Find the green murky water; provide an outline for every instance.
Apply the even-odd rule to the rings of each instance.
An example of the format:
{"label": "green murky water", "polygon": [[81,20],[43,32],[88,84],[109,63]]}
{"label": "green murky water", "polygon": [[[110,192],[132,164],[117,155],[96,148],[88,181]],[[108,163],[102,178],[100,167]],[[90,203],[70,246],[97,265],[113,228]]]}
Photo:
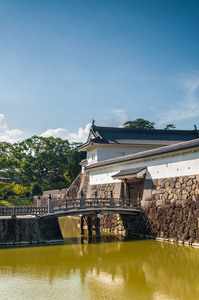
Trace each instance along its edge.
{"label": "green murky water", "polygon": [[[89,241],[85,236],[82,240],[76,235],[79,231],[74,220],[65,221],[61,220],[64,235],[69,237],[66,241],[64,245],[28,247],[0,249],[0,299],[119,299],[153,299],[158,300],[195,299],[199,299],[199,249],[147,240],[118,241],[118,238],[105,236],[102,243],[95,243],[95,238]],[[68,225],[73,223],[73,232],[68,232]]]}

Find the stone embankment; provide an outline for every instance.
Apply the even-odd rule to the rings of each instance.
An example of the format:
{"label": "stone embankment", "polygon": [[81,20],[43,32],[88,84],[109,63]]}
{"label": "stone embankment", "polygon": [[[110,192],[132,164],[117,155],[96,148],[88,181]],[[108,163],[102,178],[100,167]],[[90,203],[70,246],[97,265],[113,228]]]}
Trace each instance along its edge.
{"label": "stone embankment", "polygon": [[142,213],[136,222],[136,229],[138,233],[145,234],[166,240],[182,243],[199,243],[199,175],[195,175],[191,176],[184,176],[172,178],[166,178],[154,180],[153,183],[152,195],[150,199],[148,199],[148,204],[144,209]]}
{"label": "stone embankment", "polygon": [[[145,200],[145,204],[139,216],[136,217],[130,216],[111,214],[106,214],[101,216],[100,226],[102,230],[114,232],[126,235],[140,235],[167,241],[189,244],[199,245],[199,175],[195,175],[191,176],[185,176],[170,178],[165,178],[153,180],[153,185],[151,197]],[[90,187],[92,194],[95,189],[102,196],[110,196],[110,190],[113,190],[113,184],[109,186],[102,185]]]}
{"label": "stone embankment", "polygon": [[58,241],[63,241],[62,235],[60,229],[57,217],[50,217],[46,218],[4,218],[0,219],[0,246],[7,245],[31,244]]}

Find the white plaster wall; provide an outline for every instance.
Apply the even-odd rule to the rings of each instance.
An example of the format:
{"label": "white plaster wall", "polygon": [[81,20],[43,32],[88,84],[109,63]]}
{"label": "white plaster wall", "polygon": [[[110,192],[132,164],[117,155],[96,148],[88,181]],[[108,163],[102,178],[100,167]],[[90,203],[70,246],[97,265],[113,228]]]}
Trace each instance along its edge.
{"label": "white plaster wall", "polygon": [[103,169],[96,170],[90,171],[90,183],[91,185],[95,184],[106,183],[119,182],[120,180],[113,179],[112,176],[119,172],[121,170],[140,167],[147,166],[147,170],[146,179],[155,179],[169,177],[176,177],[181,176],[194,175],[199,174],[199,152],[192,153],[173,156],[160,159],[152,160],[136,163],[122,164],[115,166],[110,166]]}
{"label": "white plaster wall", "polygon": [[[94,163],[98,162],[98,160],[97,149],[94,149],[94,150],[87,152],[87,159],[88,165]],[[93,154],[95,157],[95,159],[93,159]]]}
{"label": "white plaster wall", "polygon": [[[136,153],[154,148],[156,147],[146,146],[134,146],[108,145],[106,146],[102,145],[98,145],[93,149],[87,152],[87,156],[88,164],[90,164],[102,161],[109,159],[118,157],[122,156]],[[92,154],[94,154],[95,153],[96,160],[92,160]]]}

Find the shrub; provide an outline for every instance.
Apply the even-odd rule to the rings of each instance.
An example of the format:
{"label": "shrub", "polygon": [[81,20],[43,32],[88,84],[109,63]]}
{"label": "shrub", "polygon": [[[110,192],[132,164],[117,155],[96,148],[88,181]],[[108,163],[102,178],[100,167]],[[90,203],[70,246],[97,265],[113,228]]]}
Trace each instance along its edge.
{"label": "shrub", "polygon": [[35,196],[39,194],[43,194],[42,189],[42,188],[39,183],[35,182],[31,184],[30,188],[30,192],[31,196]]}
{"label": "shrub", "polygon": [[30,197],[30,191],[28,191],[25,193],[25,197],[28,198]]}

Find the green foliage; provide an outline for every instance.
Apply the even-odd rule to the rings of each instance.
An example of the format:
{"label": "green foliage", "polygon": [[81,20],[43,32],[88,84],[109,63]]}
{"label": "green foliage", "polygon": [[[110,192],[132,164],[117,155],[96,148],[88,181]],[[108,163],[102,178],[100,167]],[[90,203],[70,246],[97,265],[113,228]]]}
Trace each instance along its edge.
{"label": "green foliage", "polygon": [[28,192],[28,187],[25,187],[19,184],[15,184],[13,187],[13,191],[15,195],[20,196],[20,195],[23,196]]}
{"label": "green foliage", "polygon": [[164,128],[164,130],[168,130],[175,129],[177,127],[173,124],[169,124],[165,126],[167,127]]}
{"label": "green foliage", "polygon": [[28,191],[25,193],[25,197],[28,198],[29,198],[31,194],[30,195],[30,191]]}
{"label": "green foliage", "polygon": [[31,184],[30,188],[30,192],[31,196],[35,196],[39,194],[42,195],[43,193],[42,188],[39,183],[35,182]]}
{"label": "green foliage", "polygon": [[156,124],[153,122],[151,122],[142,118],[139,118],[133,121],[128,121],[124,123],[124,127],[128,128],[143,129],[155,129],[154,125]]}
{"label": "green foliage", "polygon": [[28,192],[28,188],[23,186],[19,184],[12,183],[8,183],[6,182],[0,181],[0,197],[2,197],[2,199],[5,199],[19,197],[24,197],[27,192]]}
{"label": "green foliage", "polygon": [[[142,118],[139,118],[133,121],[128,121],[124,123],[124,127],[128,128],[143,129],[155,129],[155,123],[153,122],[151,122]],[[167,130],[174,129],[177,127],[173,124],[169,124],[165,126],[164,130]]]}
{"label": "green foliage", "polygon": [[[69,144],[68,140],[63,140],[60,138],[47,137],[49,138],[34,136],[21,142],[13,144],[5,143],[0,143],[0,169],[5,172],[1,173],[1,177],[8,179],[12,182],[19,183],[27,189],[21,192],[16,190],[20,188],[15,186],[15,190],[11,192],[14,195],[25,194],[30,187],[31,183],[35,182],[39,183],[43,190],[64,188],[68,187],[78,174],[81,169],[79,162],[86,157],[85,152],[78,152],[77,147],[80,144],[76,143]],[[1,187],[0,185],[0,197],[1,195]],[[4,195],[7,192],[3,192]]]}

